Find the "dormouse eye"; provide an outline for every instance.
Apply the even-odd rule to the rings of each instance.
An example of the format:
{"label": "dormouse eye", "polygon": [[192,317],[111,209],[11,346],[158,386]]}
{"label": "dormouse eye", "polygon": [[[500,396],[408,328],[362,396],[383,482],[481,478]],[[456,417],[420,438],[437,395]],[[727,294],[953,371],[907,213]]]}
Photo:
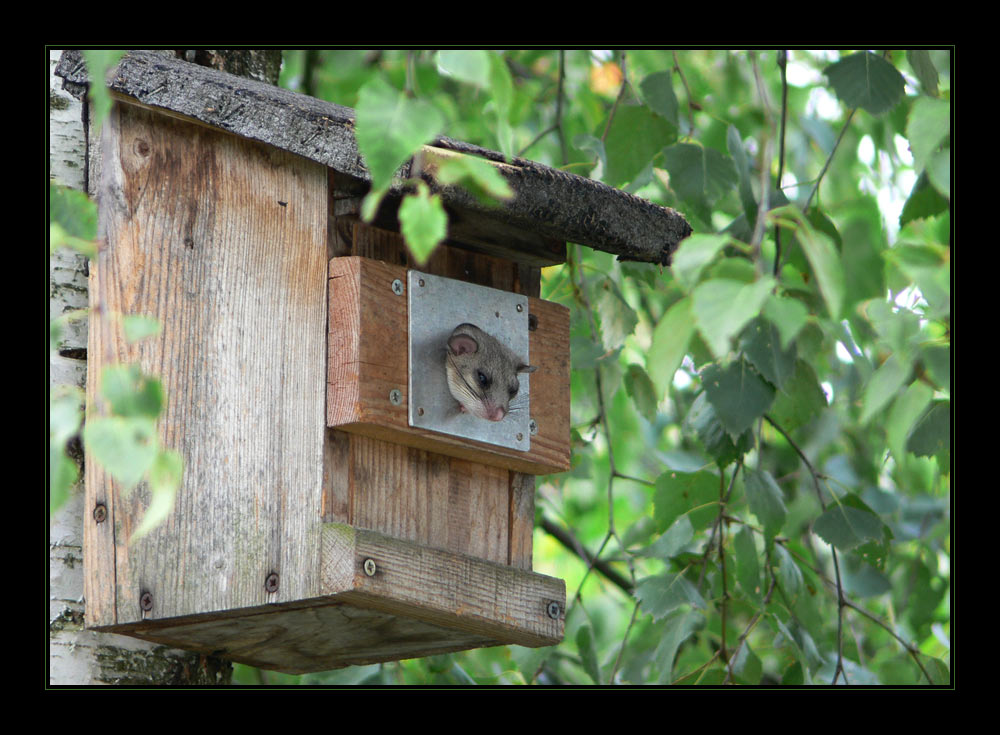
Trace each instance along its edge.
{"label": "dormouse eye", "polygon": [[477,371],[477,378],[479,385],[483,388],[489,387],[491,381],[489,377],[481,371]]}
{"label": "dormouse eye", "polygon": [[512,398],[517,394],[519,389],[519,385],[511,385],[509,388],[509,394],[510,398]]}

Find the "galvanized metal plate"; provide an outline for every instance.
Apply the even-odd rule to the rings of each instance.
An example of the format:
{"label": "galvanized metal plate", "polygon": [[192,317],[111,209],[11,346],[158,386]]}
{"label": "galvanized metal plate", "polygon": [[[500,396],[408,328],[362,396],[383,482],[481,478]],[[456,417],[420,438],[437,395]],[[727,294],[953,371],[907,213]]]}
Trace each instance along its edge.
{"label": "galvanized metal plate", "polygon": [[459,411],[459,405],[448,389],[445,364],[448,338],[459,324],[472,323],[509,347],[514,353],[530,362],[528,338],[528,300],[526,296],[409,270],[407,282],[409,334],[409,425],[442,433],[524,451],[530,450],[530,397],[529,374],[519,374],[520,390],[511,405],[511,410],[502,421],[493,422]]}

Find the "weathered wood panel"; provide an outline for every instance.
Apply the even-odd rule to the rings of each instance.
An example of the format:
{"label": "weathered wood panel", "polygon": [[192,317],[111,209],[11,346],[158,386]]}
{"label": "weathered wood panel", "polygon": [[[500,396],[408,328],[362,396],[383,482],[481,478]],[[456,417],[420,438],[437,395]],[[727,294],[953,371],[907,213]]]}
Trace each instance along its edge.
{"label": "weathered wood panel", "polygon": [[239,662],[289,673],[300,673],[506,644],[537,647],[559,643],[564,633],[565,584],[562,580],[485,561],[477,558],[438,550],[338,524],[329,524],[322,529],[320,598],[171,620],[150,620],[123,626],[123,633],[169,645],[221,655]]}
{"label": "weathered wood panel", "polygon": [[[532,406],[531,413],[538,426],[538,433],[531,437],[531,449],[525,452],[409,426],[407,405],[408,335],[406,295],[395,295],[390,288],[394,280],[406,281],[406,269],[363,258],[334,258],[330,264],[330,346],[328,408],[327,418],[330,426],[384,440],[533,474],[547,474],[568,469],[570,456],[569,417],[569,318],[566,307],[530,297],[529,310],[535,328],[529,332],[529,349],[532,361],[539,369],[531,377]],[[392,391],[399,391],[403,400],[394,405],[389,398]]]}
{"label": "weathered wood panel", "polygon": [[[172,516],[146,538],[130,546],[128,540],[150,498],[142,486],[126,498],[92,462],[87,464],[88,507],[103,501],[109,512],[104,524],[87,518],[88,624],[104,625],[309,598],[317,595],[324,436],[327,257],[327,170],[320,165],[251,141],[121,104],[107,121],[101,201],[103,248],[92,271],[91,302],[94,312],[89,350],[90,399],[103,364],[135,362],[162,379],[168,400],[159,425],[162,443],[185,456],[185,475]],[[143,314],[160,320],[162,334],[130,346],[108,318],[114,314]],[[268,594],[263,583],[270,573],[278,574],[278,590]],[[152,610],[140,610],[141,594],[151,594]]]}

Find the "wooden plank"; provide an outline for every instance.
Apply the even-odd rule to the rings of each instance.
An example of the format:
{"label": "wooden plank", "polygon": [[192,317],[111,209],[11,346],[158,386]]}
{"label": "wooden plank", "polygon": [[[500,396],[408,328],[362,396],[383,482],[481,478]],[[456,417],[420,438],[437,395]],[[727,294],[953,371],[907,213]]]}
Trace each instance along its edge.
{"label": "wooden plank", "polygon": [[[330,345],[327,425],[378,439],[532,474],[547,474],[568,470],[570,457],[569,428],[569,313],[563,306],[529,297],[529,310],[536,328],[528,334],[532,362],[539,368],[532,376],[532,417],[538,425],[538,433],[531,438],[531,450],[525,452],[409,426],[407,404],[407,307],[405,294],[397,295],[392,292],[392,281],[406,282],[406,268],[350,256],[330,261]],[[401,400],[396,405],[389,399],[393,391],[399,391]]]}
{"label": "wooden plank", "polygon": [[[462,187],[443,187],[438,190],[450,212],[457,214],[454,226],[473,241],[501,249],[506,242],[523,251],[508,256],[538,265],[565,262],[565,249],[560,245],[568,240],[616,254],[622,259],[667,264],[678,243],[692,231],[682,214],[599,182],[517,157],[507,159],[500,153],[443,137],[421,150],[424,158],[431,161],[462,155],[473,155],[488,162],[506,180],[517,196],[496,208],[483,204]],[[169,114],[196,121],[300,155],[368,185],[370,176],[356,147],[354,110],[274,86],[145,51],[132,51],[123,58],[107,82],[113,96]],[[393,193],[399,195],[405,182],[420,168],[408,162],[400,168]],[[427,171],[422,174],[437,188]]]}
{"label": "wooden plank", "polygon": [[[481,560],[471,556],[434,549],[341,524],[328,524],[323,528],[324,591],[331,594],[345,593],[338,598],[402,616],[526,646],[543,646],[558,643],[564,634],[565,584],[563,580]],[[348,580],[344,565],[353,562],[353,578]],[[550,603],[557,605],[559,612],[554,618],[550,614]],[[326,563],[329,554],[337,560],[331,564]],[[343,550],[352,548],[353,558]]]}
{"label": "wooden plank", "polygon": [[[302,673],[507,644],[536,647],[558,644],[564,633],[565,583],[561,580],[460,554],[436,550],[341,524],[328,524],[322,528],[320,575],[322,594],[312,599],[162,620],[151,620],[106,628],[161,644],[223,656],[237,662],[290,673]],[[365,570],[365,561],[372,561],[371,576]],[[550,603],[558,606],[554,618],[550,613]]]}
{"label": "wooden plank", "polygon": [[[88,624],[170,617],[316,596],[325,419],[327,171],[320,165],[246,140],[120,104],[108,119],[100,222],[106,243],[97,260],[93,305],[100,314],[143,314],[160,320],[161,335],[130,345],[116,329],[98,327],[89,355],[90,394],[104,364],[134,362],[163,381],[168,400],[159,425],[162,444],[183,454],[186,470],[172,517],[143,540],[129,546],[129,538],[150,500],[142,485],[125,499],[117,486],[87,464],[88,507],[103,498],[112,514],[86,552],[85,563],[97,565],[90,588],[96,601],[106,599],[109,576],[116,580],[114,611],[101,603],[88,608]],[[272,571],[281,580],[276,593],[267,593],[263,581]],[[152,610],[140,610],[140,595],[151,594]],[[116,553],[108,555],[106,529],[112,529]]]}

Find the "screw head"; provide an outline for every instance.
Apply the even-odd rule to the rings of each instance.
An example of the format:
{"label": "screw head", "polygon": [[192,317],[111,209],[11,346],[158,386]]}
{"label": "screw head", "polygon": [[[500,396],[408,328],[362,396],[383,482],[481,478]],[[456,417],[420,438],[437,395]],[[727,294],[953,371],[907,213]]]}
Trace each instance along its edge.
{"label": "screw head", "polygon": [[392,405],[399,406],[402,402],[402,395],[401,391],[397,389],[390,390],[389,399]]}
{"label": "screw head", "polygon": [[377,570],[376,564],[374,560],[370,558],[366,558],[363,563],[363,568],[366,575],[370,577],[374,576]]}
{"label": "screw head", "polygon": [[99,502],[95,507],[93,511],[93,517],[96,522],[101,523],[105,521],[107,516],[107,510],[105,505]]}
{"label": "screw head", "polygon": [[519,313],[523,311],[523,305],[519,303],[516,306],[516,311],[519,312]]}
{"label": "screw head", "polygon": [[529,429],[532,436],[537,435],[538,431],[538,426],[535,420],[531,419],[529,422]]}
{"label": "screw head", "polygon": [[278,574],[273,572],[266,576],[264,585],[265,589],[268,593],[274,593],[277,591],[279,584],[279,578]]}
{"label": "screw head", "polygon": [[402,281],[399,279],[394,279],[391,285],[392,291],[397,295],[402,295],[404,291],[404,287]]}
{"label": "screw head", "polygon": [[546,607],[546,611],[549,617],[553,619],[558,620],[561,614],[561,606],[558,602],[554,601],[550,601]]}
{"label": "screw head", "polygon": [[147,591],[143,593],[140,598],[140,607],[145,613],[151,610],[153,606],[153,599],[151,593]]}

